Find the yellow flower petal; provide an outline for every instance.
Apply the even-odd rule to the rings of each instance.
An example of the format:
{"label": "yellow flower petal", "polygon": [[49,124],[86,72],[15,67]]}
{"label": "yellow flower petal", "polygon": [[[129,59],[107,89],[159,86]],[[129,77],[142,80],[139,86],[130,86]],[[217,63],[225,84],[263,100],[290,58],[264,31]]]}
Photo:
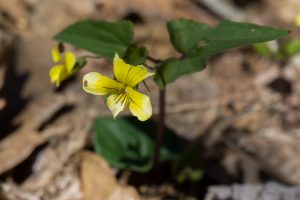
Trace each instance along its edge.
{"label": "yellow flower petal", "polygon": [[72,52],[68,51],[65,53],[65,59],[64,57],[65,61],[65,64],[69,73],[72,73],[73,69],[73,68],[75,65],[76,61],[76,57]]}
{"label": "yellow flower petal", "polygon": [[99,73],[95,72],[91,72],[83,76],[83,88],[86,92],[91,93],[95,95],[105,95],[114,92],[114,93],[125,88],[124,84],[120,83],[117,82]]}
{"label": "yellow flower petal", "polygon": [[143,94],[138,92],[130,87],[126,87],[126,91],[129,97],[130,102],[129,103],[129,108],[132,114],[137,117],[140,121],[144,121],[150,118],[152,114],[152,108],[151,103],[149,97]]}
{"label": "yellow flower petal", "polygon": [[58,87],[62,81],[63,80],[67,78],[68,76],[67,70],[66,69],[64,65],[60,64],[58,65],[57,65],[51,68],[49,73],[49,77],[50,77],[52,83],[56,83],[54,84]]}
{"label": "yellow flower petal", "polygon": [[59,51],[55,48],[52,48],[52,58],[54,63],[61,62],[63,61]]}
{"label": "yellow flower petal", "polygon": [[117,55],[119,54],[115,54],[114,61],[114,73],[116,78],[121,82],[132,87],[133,88],[139,83],[148,77],[152,76],[156,73],[150,73],[146,68],[141,65],[133,66],[126,63]]}
{"label": "yellow flower petal", "polygon": [[124,92],[121,92],[109,95],[107,99],[107,105],[111,111],[113,115],[114,119],[115,119],[120,112],[124,110],[125,107],[128,103],[128,98],[127,94],[123,91]]}
{"label": "yellow flower petal", "polygon": [[140,65],[136,66],[131,66],[131,70],[128,73],[128,74],[126,82],[129,85],[134,88],[136,85],[145,79],[149,77],[154,75],[156,73],[151,73],[144,67]]}
{"label": "yellow flower petal", "polygon": [[130,69],[130,65],[125,63],[119,56],[120,55],[116,54],[115,55],[113,62],[114,68],[114,73],[117,80],[121,82],[126,83],[126,77],[128,73],[128,72]]}

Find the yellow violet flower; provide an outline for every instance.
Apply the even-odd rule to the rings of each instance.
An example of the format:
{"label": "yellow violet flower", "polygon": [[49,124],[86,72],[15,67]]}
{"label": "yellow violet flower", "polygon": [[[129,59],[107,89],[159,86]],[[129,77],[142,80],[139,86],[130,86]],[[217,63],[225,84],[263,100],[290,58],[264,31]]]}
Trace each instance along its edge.
{"label": "yellow violet flower", "polygon": [[298,14],[295,19],[295,25],[299,27],[300,27],[300,14]]}
{"label": "yellow violet flower", "polygon": [[149,72],[145,67],[141,65],[133,66],[126,63],[116,54],[113,61],[114,69],[114,73],[116,80],[111,79],[99,73],[95,72],[91,72],[83,76],[83,88],[86,92],[91,93],[95,95],[107,95],[107,100],[106,102],[113,115],[114,119],[122,111],[128,106],[132,114],[137,117],[140,121],[144,121],[150,118],[152,114],[152,108],[151,103],[149,97],[137,91],[137,85],[146,78],[154,75],[154,73]]}
{"label": "yellow violet flower", "polygon": [[58,88],[60,84],[60,83],[71,75],[75,72],[74,68],[76,63],[76,57],[72,52],[68,51],[63,54],[65,55],[61,55],[57,48],[53,48],[52,51],[52,57],[53,61],[56,65],[51,68],[49,74],[52,83],[54,83]]}

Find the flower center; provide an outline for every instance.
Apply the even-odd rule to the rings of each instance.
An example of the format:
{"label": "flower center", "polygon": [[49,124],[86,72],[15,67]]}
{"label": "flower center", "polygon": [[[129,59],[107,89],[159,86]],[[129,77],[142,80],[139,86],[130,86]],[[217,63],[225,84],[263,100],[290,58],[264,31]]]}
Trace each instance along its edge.
{"label": "flower center", "polygon": [[120,101],[122,105],[122,107],[125,103],[125,107],[129,102],[129,97],[126,89],[126,85],[125,87],[116,89],[114,93],[115,93],[115,96],[114,101],[117,105]]}

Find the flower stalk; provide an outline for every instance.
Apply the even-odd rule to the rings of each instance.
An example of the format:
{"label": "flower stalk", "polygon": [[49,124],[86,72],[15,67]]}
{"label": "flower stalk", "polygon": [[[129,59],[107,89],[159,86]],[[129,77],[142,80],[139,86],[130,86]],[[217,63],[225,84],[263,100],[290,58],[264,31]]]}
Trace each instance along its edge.
{"label": "flower stalk", "polygon": [[156,140],[155,144],[156,144],[155,148],[154,159],[154,170],[157,172],[160,166],[160,152],[163,141],[165,128],[165,103],[166,99],[165,98],[166,94],[166,90],[164,89],[160,89],[159,94],[159,111],[158,122],[156,132]]}

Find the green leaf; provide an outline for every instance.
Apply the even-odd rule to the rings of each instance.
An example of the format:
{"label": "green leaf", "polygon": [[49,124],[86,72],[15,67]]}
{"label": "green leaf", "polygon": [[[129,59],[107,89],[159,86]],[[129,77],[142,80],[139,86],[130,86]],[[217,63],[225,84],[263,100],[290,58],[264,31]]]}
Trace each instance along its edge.
{"label": "green leaf", "polygon": [[202,52],[210,56],[214,55],[223,51],[227,49],[232,48],[239,47],[251,44],[256,43],[264,42],[277,39],[283,36],[288,34],[289,32],[288,30],[276,29],[270,27],[247,23],[242,23],[227,21],[222,21],[208,36],[206,40],[206,44]]}
{"label": "green leaf", "polygon": [[105,57],[112,60],[116,52],[121,56],[123,56],[127,48],[133,39],[133,24],[127,21],[112,22],[97,20],[86,20],[77,22],[69,26],[61,32],[57,34],[54,38],[59,41],[69,43],[75,46]]}
{"label": "green leaf", "polygon": [[182,183],[185,181],[190,180],[188,181],[196,182],[202,179],[204,173],[203,170],[203,148],[202,141],[201,139],[197,139],[185,152],[181,154],[179,158],[174,162],[172,170],[173,175],[177,181],[177,182]]}
{"label": "green leaf", "polygon": [[169,83],[173,82],[174,81],[179,77],[185,74],[188,74],[199,71],[205,68],[205,64],[206,64],[205,60],[200,56],[189,56],[189,57],[181,59],[174,59],[176,58],[169,59],[163,62],[158,69],[156,74],[154,78],[154,80],[158,86],[162,89]]}
{"label": "green leaf", "polygon": [[283,45],[282,50],[283,54],[289,58],[294,56],[295,55],[300,53],[300,39],[296,38],[298,39],[291,39],[293,40],[288,41]]}
{"label": "green leaf", "polygon": [[[289,33],[289,30],[275,29],[270,27],[255,25],[257,24],[242,23],[226,21],[221,21],[218,26],[210,30],[207,28],[203,28],[203,34],[199,35],[197,43],[195,37],[191,40],[183,39],[182,40],[176,39],[177,40],[170,39],[174,47],[181,52],[188,52],[188,54],[183,56],[181,59],[172,59],[162,63],[159,70],[155,77],[156,82],[161,89],[178,78],[183,75],[203,70],[206,64],[211,57],[226,50],[226,49],[244,46],[250,44],[268,41],[277,39]],[[182,32],[182,26],[172,26],[172,32],[170,32],[171,38],[174,37],[175,32]],[[193,37],[188,32],[188,26],[186,26],[187,29],[185,33],[190,37]],[[202,43],[202,47],[198,48],[197,45],[200,41]],[[197,22],[192,21],[184,24],[192,23],[193,24]],[[168,23],[176,23],[177,20]],[[199,23],[199,27],[204,25]],[[196,30],[200,32],[200,28]],[[186,21],[181,19],[180,21]],[[181,69],[186,68],[188,69]]]}
{"label": "green leaf", "polygon": [[86,60],[87,59],[83,57],[79,57],[78,59],[77,57],[76,64],[77,65],[81,68],[85,66],[87,62]]}
{"label": "green leaf", "polygon": [[74,65],[73,72],[74,72],[78,71],[83,68],[86,64],[87,63],[86,59],[82,57],[78,57],[76,60],[75,67]]}
{"label": "green leaf", "polygon": [[125,53],[125,54],[123,58],[126,62],[127,63],[133,65],[137,65],[144,64],[147,58],[148,54],[148,53],[145,47],[139,47],[135,46],[131,45],[133,46],[129,46]]}
{"label": "green leaf", "polygon": [[264,43],[257,43],[252,45],[253,49],[259,54],[266,57],[271,57],[274,53],[274,51],[273,53],[266,42],[262,42]]}
{"label": "green leaf", "polygon": [[177,182],[180,183],[182,183],[188,180],[194,182],[196,182],[202,179],[203,175],[203,170],[201,169],[194,169],[190,167],[186,166],[188,167],[183,168],[175,177]]}
{"label": "green leaf", "polygon": [[180,52],[184,54],[188,54],[193,48],[197,47],[198,42],[203,39],[208,35],[212,28],[210,27],[206,24],[200,23],[193,20],[181,19],[177,19],[179,20],[169,21],[167,24],[168,31],[170,36],[170,39],[175,49]]}
{"label": "green leaf", "polygon": [[[94,145],[96,152],[101,155],[113,166],[120,168],[124,168],[139,172],[146,172],[150,170],[153,164],[154,142],[154,132],[156,124],[152,121],[140,122],[133,117],[119,118],[115,120],[110,117],[106,117],[104,118],[97,118],[94,123],[93,129]],[[160,153],[161,161],[165,161],[177,158],[180,150],[179,138],[171,131],[167,129],[165,136],[165,142],[163,145]]]}

